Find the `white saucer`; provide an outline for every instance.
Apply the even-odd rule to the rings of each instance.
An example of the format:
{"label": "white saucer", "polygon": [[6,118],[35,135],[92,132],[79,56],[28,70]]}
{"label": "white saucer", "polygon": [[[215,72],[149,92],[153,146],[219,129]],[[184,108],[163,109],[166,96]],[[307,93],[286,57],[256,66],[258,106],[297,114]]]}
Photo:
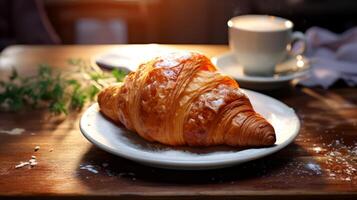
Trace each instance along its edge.
{"label": "white saucer", "polygon": [[166,47],[161,46],[156,44],[147,44],[145,45],[136,45],[124,46],[116,48],[110,51],[96,56],[95,59],[96,64],[102,67],[113,69],[117,68],[128,71],[135,71],[140,64],[153,58],[165,53],[174,51],[174,49]]}
{"label": "white saucer", "polygon": [[221,72],[231,76],[238,81],[241,87],[262,90],[279,88],[287,85],[290,81],[308,74],[310,67],[310,61],[305,57],[301,55],[294,57],[290,57],[281,63],[276,66],[276,73],[272,76],[268,77],[258,76],[251,76],[243,74],[243,67],[236,60],[232,52],[230,52],[214,57],[210,60],[219,68]]}
{"label": "white saucer", "polygon": [[248,90],[243,90],[248,96],[255,110],[267,119],[273,126],[276,132],[277,141],[274,146],[261,148],[238,149],[227,147],[194,148],[186,147],[177,148],[149,142],[143,139],[136,134],[114,124],[105,118],[99,111],[98,104],[93,105],[85,111],[80,121],[80,130],[87,139],[95,145],[104,150],[113,154],[147,165],[162,168],[191,170],[210,169],[227,167],[260,158],[276,152],[290,144],[298,134],[300,127],[300,122],[293,109],[278,100],[262,94]]}

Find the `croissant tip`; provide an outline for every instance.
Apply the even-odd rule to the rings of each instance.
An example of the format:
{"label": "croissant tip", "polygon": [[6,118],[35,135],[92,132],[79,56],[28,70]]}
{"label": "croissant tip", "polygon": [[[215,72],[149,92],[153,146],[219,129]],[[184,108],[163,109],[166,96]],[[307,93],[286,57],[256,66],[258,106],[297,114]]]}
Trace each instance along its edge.
{"label": "croissant tip", "polygon": [[97,99],[99,106],[101,112],[107,117],[116,122],[119,121],[118,117],[115,110],[116,102],[115,104],[116,96],[116,91],[118,88],[114,86],[109,86],[101,91],[98,95],[98,99]]}
{"label": "croissant tip", "polygon": [[274,132],[269,132],[267,137],[265,139],[265,144],[267,145],[271,145],[275,144],[276,140],[276,137]]}

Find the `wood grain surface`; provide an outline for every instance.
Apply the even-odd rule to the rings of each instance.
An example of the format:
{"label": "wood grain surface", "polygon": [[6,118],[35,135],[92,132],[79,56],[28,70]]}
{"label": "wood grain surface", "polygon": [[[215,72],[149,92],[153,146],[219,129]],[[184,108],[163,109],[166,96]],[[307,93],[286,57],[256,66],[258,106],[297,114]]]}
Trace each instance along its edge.
{"label": "wood grain surface", "polygon": [[[340,87],[328,90],[299,87],[291,87],[267,93],[295,109],[302,123],[300,134],[293,143],[276,154],[241,165],[223,169],[202,171],[184,171],[166,170],[149,167],[109,154],[95,147],[81,135],[78,124],[81,113],[73,113],[67,116],[54,116],[42,110],[28,110],[16,113],[0,112],[0,130],[10,130],[21,127],[26,130],[19,135],[0,134],[0,199],[22,199],[26,198],[39,199],[163,199],[298,199],[357,199],[357,89]],[[69,70],[66,60],[70,58],[94,59],[95,55],[119,47],[108,45],[104,46],[12,46],[3,51],[0,58],[0,76],[5,77],[13,66],[23,74],[34,74],[39,63],[48,63],[63,71]],[[228,50],[228,46],[196,45],[174,45],[173,48],[198,50],[210,56],[221,54]],[[32,168],[26,167],[14,169],[19,162],[29,160],[33,154],[37,157],[38,165]],[[90,164],[97,173],[80,168]],[[40,146],[39,151],[34,151],[35,146]]]}

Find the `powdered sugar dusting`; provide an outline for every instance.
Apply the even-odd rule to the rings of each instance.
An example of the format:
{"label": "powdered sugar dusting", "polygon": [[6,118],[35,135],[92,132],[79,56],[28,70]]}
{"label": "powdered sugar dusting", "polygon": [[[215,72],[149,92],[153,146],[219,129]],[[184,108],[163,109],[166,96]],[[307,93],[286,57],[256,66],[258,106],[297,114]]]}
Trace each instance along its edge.
{"label": "powdered sugar dusting", "polygon": [[[85,170],[94,174],[97,174],[101,172],[104,172],[107,176],[112,177],[124,178],[128,178],[132,180],[132,181],[136,181],[137,180],[136,175],[134,172],[118,172],[109,168],[110,164],[105,162],[101,164],[93,164],[95,163],[87,164],[80,164],[80,168],[78,169]],[[86,179],[88,179],[91,177],[87,176],[86,175]]]}
{"label": "powdered sugar dusting", "polygon": [[319,165],[315,163],[310,162],[308,163],[304,166],[307,166],[305,167],[312,171],[316,174],[318,175],[321,174],[321,169],[320,165]]}
{"label": "powdered sugar dusting", "polygon": [[320,153],[322,150],[322,148],[320,147],[314,147],[313,149],[316,153]]}
{"label": "powdered sugar dusting", "polygon": [[99,173],[98,172],[98,171],[95,167],[95,166],[89,164],[87,165],[80,165],[80,169],[85,170],[86,170],[95,174]]}
{"label": "powdered sugar dusting", "polygon": [[20,164],[16,165],[15,168],[16,169],[24,167],[29,165],[31,167],[29,168],[36,166],[38,164],[36,156],[31,156],[31,159],[28,161],[24,162],[20,162]]}
{"label": "powdered sugar dusting", "polygon": [[16,164],[15,169],[21,168],[30,164],[29,162],[20,162],[21,163],[17,165]]}
{"label": "powdered sugar dusting", "polygon": [[187,60],[187,59],[191,58],[192,54],[192,52],[183,51],[180,51],[176,52],[172,52],[164,55],[160,57],[158,62],[154,65],[157,67],[173,67],[179,65],[183,60]]}
{"label": "powdered sugar dusting", "polygon": [[225,102],[223,98],[218,98],[220,99],[213,100],[209,102],[205,102],[205,105],[213,110],[218,111],[219,109]]}
{"label": "powdered sugar dusting", "polygon": [[325,164],[327,168],[326,171],[329,177],[333,179],[340,179],[346,181],[350,181],[353,179],[357,179],[357,171],[356,167],[357,155],[357,142],[354,142],[354,145],[346,145],[343,139],[333,140],[330,144],[322,144],[332,150],[325,152],[324,156],[326,157]]}

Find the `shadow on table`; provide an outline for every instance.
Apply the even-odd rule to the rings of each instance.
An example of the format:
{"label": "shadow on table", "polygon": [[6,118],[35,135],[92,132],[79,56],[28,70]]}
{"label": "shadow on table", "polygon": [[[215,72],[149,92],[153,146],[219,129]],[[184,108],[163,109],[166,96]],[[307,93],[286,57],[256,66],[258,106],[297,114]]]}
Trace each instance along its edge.
{"label": "shadow on table", "polygon": [[[196,171],[192,170],[176,170],[162,169],[146,166],[108,153],[94,146],[91,147],[83,157],[80,164],[83,167],[90,165],[99,173],[94,173],[84,169],[78,169],[79,179],[89,186],[88,187],[100,188],[100,184],[95,184],[97,178],[102,183],[104,182],[114,184],[117,182],[148,182],[152,185],[161,184],[190,185],[188,184],[211,184],[222,183],[233,184],[241,182],[257,184],[256,187],[259,187],[259,179],[266,177],[270,180],[277,178],[280,180],[285,179],[284,174],[278,174],[283,171],[287,171],[287,167],[288,163],[291,163],[293,152],[298,151],[306,156],[307,152],[303,152],[302,148],[295,144],[293,144],[288,147],[286,152],[280,152],[264,158],[235,166],[221,169]],[[284,187],[284,185],[280,185],[277,187]],[[117,181],[113,181],[113,179],[117,179]],[[294,168],[296,166],[289,166]],[[87,179],[93,179],[90,181]]]}

